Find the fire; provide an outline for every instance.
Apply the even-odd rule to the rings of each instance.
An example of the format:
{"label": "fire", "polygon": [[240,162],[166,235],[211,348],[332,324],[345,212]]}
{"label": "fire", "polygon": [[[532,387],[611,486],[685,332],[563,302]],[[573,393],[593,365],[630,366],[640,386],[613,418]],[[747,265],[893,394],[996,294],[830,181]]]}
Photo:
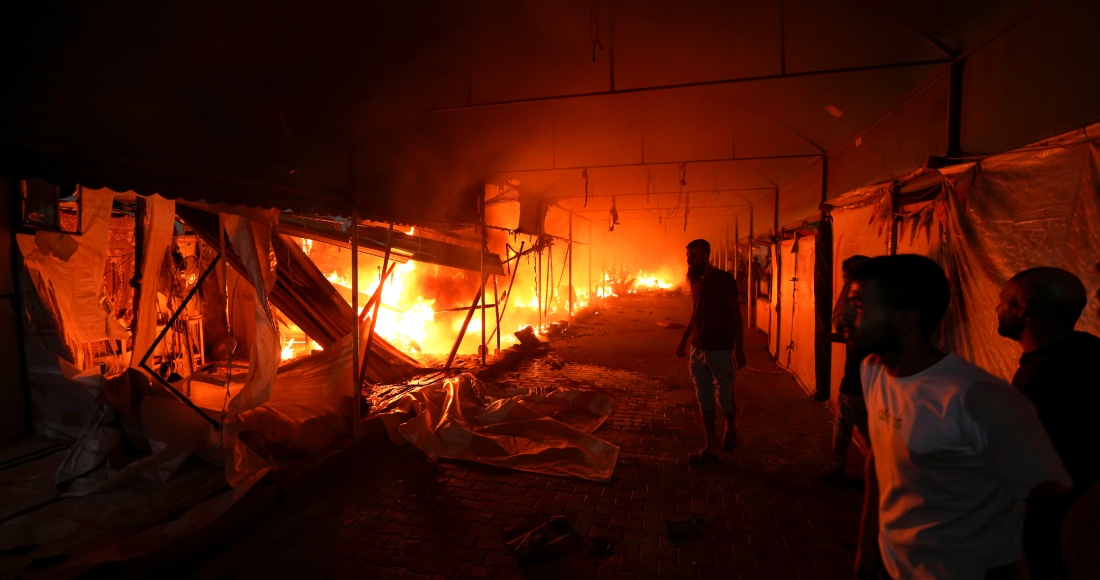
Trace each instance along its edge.
{"label": "fire", "polygon": [[[404,352],[415,357],[444,354],[450,351],[467,315],[470,301],[477,288],[476,274],[411,260],[396,264],[384,287],[375,325],[377,335]],[[568,317],[570,292],[567,284],[552,289],[543,287],[540,300],[532,274],[534,260],[529,257],[512,268],[521,276],[513,286],[506,278],[498,281],[498,296],[493,293],[492,281],[487,285],[485,327],[483,332],[481,312],[476,312],[471,316],[458,352],[464,354],[476,353],[484,331],[488,347],[496,348],[497,314],[501,316],[499,341],[502,347],[515,343],[512,328],[532,327],[544,333],[551,323]],[[675,287],[675,275],[669,276],[666,272],[628,271],[624,269],[607,269],[589,284],[587,279],[577,280],[573,290],[573,312],[598,304],[598,300],[642,292],[667,290]],[[351,302],[352,275],[348,250],[315,240],[297,239],[298,243],[347,301]],[[284,323],[281,329],[282,359],[287,360],[320,350],[320,346],[293,324]],[[361,315],[378,286],[382,261],[378,256],[360,258],[358,303]],[[403,235],[415,235],[417,228],[399,231]],[[553,281],[560,284],[561,270],[554,272]],[[513,294],[505,298],[504,293],[510,290]]]}
{"label": "fire", "polygon": [[[673,285],[661,279],[655,275],[645,274],[640,270],[635,280],[635,288],[640,287],[647,289],[671,289]],[[632,293],[637,291],[635,290],[631,290]]]}
{"label": "fire", "polygon": [[[416,296],[409,305],[409,297],[413,295],[411,284],[416,267],[415,261],[409,261],[403,264],[396,264],[382,292],[382,299],[374,332],[408,354],[424,354],[424,344],[429,334],[429,329],[436,317],[433,307],[435,300]],[[325,277],[333,284],[348,289],[352,288],[350,279],[333,270]],[[366,289],[365,296],[372,296],[378,288],[377,279]],[[361,300],[359,308],[360,315],[366,304],[366,300]]]}

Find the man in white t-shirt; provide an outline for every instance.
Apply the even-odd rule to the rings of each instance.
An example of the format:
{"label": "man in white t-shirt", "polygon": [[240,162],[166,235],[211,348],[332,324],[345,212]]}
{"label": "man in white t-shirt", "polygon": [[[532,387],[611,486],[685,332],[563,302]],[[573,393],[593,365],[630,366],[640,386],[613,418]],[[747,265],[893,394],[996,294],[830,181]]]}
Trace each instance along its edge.
{"label": "man in white t-shirt", "polygon": [[931,339],[950,301],[950,288],[941,268],[929,259],[914,254],[869,259],[850,273],[849,314],[855,321],[854,344],[872,353],[862,364],[861,377],[867,408],[871,447],[860,551],[856,572],[864,577],[915,578],[955,579],[1011,578],[1022,558],[1021,537],[1025,497],[1064,492],[1072,483],[1029,401],[1013,387],[953,354],[937,351]]}

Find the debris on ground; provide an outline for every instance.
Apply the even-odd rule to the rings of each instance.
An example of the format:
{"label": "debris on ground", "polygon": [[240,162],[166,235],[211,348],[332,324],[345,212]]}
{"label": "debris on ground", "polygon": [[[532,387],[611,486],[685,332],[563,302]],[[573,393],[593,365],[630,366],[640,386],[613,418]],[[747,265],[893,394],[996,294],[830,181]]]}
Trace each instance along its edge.
{"label": "debris on ground", "polygon": [[684,328],[684,324],[678,322],[664,321],[659,321],[655,324],[664,328],[671,329],[680,329]]}
{"label": "debris on ground", "polygon": [[554,516],[545,521],[528,520],[503,532],[502,537],[506,546],[519,561],[544,562],[555,560],[574,553],[580,553],[589,558],[600,559],[608,557],[614,553],[614,542],[603,538],[586,538],[577,531],[564,516]]}

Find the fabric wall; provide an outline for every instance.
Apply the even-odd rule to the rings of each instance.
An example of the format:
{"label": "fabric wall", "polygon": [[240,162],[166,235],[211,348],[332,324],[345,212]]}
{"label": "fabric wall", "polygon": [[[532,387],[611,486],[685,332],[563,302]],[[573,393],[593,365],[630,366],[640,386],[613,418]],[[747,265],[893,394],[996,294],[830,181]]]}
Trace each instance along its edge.
{"label": "fabric wall", "polygon": [[947,174],[945,266],[953,287],[953,300],[944,322],[945,346],[1002,378],[1010,378],[1017,367],[1021,350],[1017,343],[998,336],[995,310],[1001,285],[1015,273],[1035,266],[1055,266],[1071,271],[1081,279],[1092,297],[1076,328],[1100,335],[1100,225],[1100,143],[1085,142],[1074,145],[1020,151],[994,156]]}
{"label": "fabric wall", "polygon": [[815,334],[815,308],[814,285],[815,238],[805,237],[796,240],[784,240],[780,246],[782,266],[781,281],[781,313],[778,332],[778,363],[788,370],[808,393],[812,394],[816,387],[815,352],[814,344]]}
{"label": "fabric wall", "polygon": [[[889,231],[887,227],[879,228],[880,221],[876,221],[880,214],[881,206],[876,206],[875,201],[881,201],[886,192],[872,188],[840,199],[835,202],[851,204],[832,210],[834,247],[833,256],[833,286],[834,302],[841,296],[843,288],[842,271],[841,267],[844,260],[855,255],[877,256],[886,254]],[[846,346],[838,343],[832,344],[831,384],[834,391],[838,387],[843,374]]]}

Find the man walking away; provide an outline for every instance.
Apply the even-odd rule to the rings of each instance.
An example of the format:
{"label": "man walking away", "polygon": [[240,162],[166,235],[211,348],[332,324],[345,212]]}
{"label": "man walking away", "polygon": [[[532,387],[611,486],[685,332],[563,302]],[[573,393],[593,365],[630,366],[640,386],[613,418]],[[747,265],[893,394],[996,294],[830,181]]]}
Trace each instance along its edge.
{"label": "man walking away", "polygon": [[931,339],[950,301],[949,285],[943,272],[932,260],[915,254],[873,258],[854,268],[848,304],[855,321],[854,344],[873,353],[862,364],[861,375],[869,418],[871,449],[860,552],[857,556],[857,571],[867,577],[880,578],[882,568],[892,578],[979,579],[1012,578],[1023,559],[1020,537],[1026,497],[1065,492],[1072,483],[1029,401],[1013,387],[953,354],[937,351]]}
{"label": "man walking away", "polygon": [[848,450],[852,439],[854,428],[858,427],[860,434],[866,439],[868,435],[867,414],[860,377],[860,365],[869,353],[851,344],[851,335],[853,320],[847,316],[847,297],[850,284],[849,275],[853,268],[870,258],[862,255],[856,255],[846,259],[842,264],[842,275],[844,283],[833,312],[832,322],[837,332],[833,337],[833,342],[842,342],[846,344],[844,371],[843,377],[840,383],[833,429],[833,464],[824,472],[827,480],[834,483],[842,483],[846,480],[845,471]]}
{"label": "man walking away", "polygon": [[746,361],[743,349],[743,329],[736,281],[730,273],[712,267],[709,262],[710,246],[706,240],[696,239],[687,245],[688,278],[693,302],[692,316],[684,331],[676,352],[679,357],[687,356],[690,345],[690,372],[697,391],[707,446],[699,452],[689,456],[689,462],[695,464],[718,460],[717,416],[715,406],[715,391],[725,418],[725,432],[721,448],[727,452],[732,452],[736,444],[733,393],[735,370],[745,367]]}
{"label": "man walking away", "polygon": [[1023,546],[1032,579],[1043,580],[1056,577],[1061,569],[1059,535],[1063,519],[1073,503],[1100,479],[1100,433],[1095,424],[1095,414],[1100,405],[1100,378],[1097,366],[1100,362],[1100,338],[1086,332],[1075,331],[1076,324],[1087,303],[1088,293],[1079,278],[1065,270],[1049,266],[1024,270],[1009,280],[1002,289],[997,310],[999,335],[1021,342],[1024,351],[1012,384],[1034,403],[1040,420],[1073,480],[1073,489],[1064,496],[1029,500],[1023,535]]}

